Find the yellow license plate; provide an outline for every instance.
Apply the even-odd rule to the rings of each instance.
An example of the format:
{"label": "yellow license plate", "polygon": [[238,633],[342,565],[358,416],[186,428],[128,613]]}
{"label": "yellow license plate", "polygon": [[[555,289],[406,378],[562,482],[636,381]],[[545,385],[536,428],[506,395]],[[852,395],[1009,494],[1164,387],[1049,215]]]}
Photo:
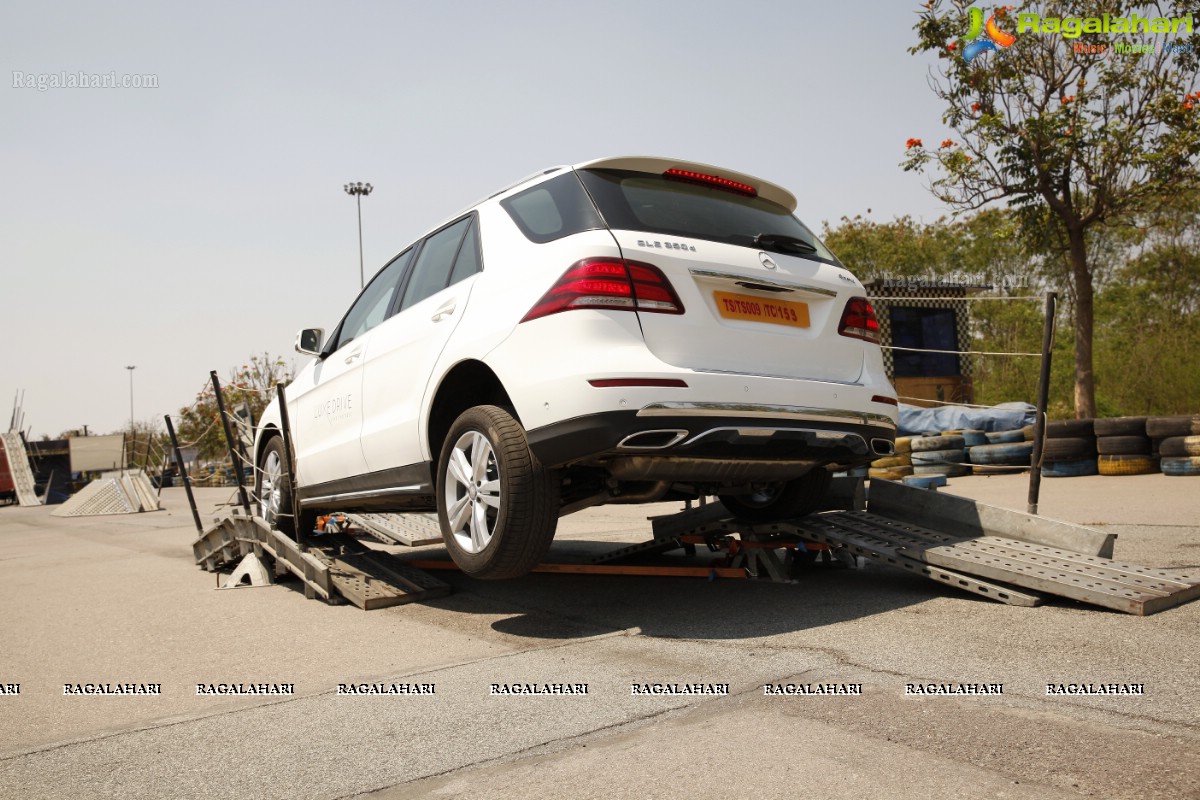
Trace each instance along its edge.
{"label": "yellow license plate", "polygon": [[746,320],[804,328],[810,327],[809,309],[807,303],[780,300],[716,291],[714,295],[718,312],[723,318]]}

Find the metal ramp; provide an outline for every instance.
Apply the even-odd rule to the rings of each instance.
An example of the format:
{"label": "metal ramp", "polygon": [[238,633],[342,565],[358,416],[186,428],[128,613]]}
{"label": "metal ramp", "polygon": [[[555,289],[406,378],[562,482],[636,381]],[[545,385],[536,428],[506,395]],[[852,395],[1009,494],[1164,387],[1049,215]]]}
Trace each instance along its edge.
{"label": "metal ramp", "polygon": [[6,433],[0,433],[0,438],[4,445],[4,456],[7,460],[14,484],[19,506],[34,506],[41,505],[41,500],[37,497],[34,478],[29,465],[29,460],[24,441],[18,431],[11,431]]}
{"label": "metal ramp", "polygon": [[368,610],[439,597],[450,593],[451,587],[438,579],[405,565],[388,554],[372,550],[347,534],[325,534],[314,537],[303,552],[295,541],[278,531],[271,529],[262,518],[248,516],[236,509],[207,528],[193,544],[193,552],[197,564],[207,571],[214,571],[251,553],[261,558],[267,554],[274,562],[276,575],[292,574],[302,581],[306,597],[323,599],[333,604],[346,599],[361,609]]}
{"label": "metal ramp", "polygon": [[437,515],[433,513],[359,513],[347,515],[352,525],[375,538],[387,544],[415,547],[440,543],[443,537]]}
{"label": "metal ramp", "polygon": [[602,555],[593,562],[604,563],[633,556],[666,552],[699,541],[735,554],[748,569],[784,581],[790,573],[787,559],[814,543],[926,576],[933,580],[1011,605],[1034,606],[1055,595],[1136,615],[1148,615],[1200,597],[1200,572],[1158,570],[1110,559],[1115,535],[885,481],[873,481],[866,511],[832,511],[790,521],[757,525],[736,521],[717,503],[654,520],[655,540]]}
{"label": "metal ramp", "polygon": [[120,477],[101,478],[93,481],[50,513],[54,516],[68,517],[139,513],[145,511],[155,511],[161,508],[157,494],[145,474],[138,472]]}

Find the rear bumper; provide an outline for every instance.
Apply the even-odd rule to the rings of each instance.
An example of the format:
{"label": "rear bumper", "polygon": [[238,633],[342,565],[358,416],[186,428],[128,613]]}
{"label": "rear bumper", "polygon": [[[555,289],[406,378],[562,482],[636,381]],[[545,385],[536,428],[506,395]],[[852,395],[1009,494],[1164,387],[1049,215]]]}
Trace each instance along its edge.
{"label": "rear bumper", "polygon": [[683,402],[655,402],[637,410],[601,412],[544,426],[527,433],[531,449],[546,466],[557,467],[575,464],[605,465],[617,478],[632,480],[713,480],[727,482],[795,477],[816,466],[833,465],[852,468],[893,452],[896,426],[887,415],[851,411],[790,406]]}

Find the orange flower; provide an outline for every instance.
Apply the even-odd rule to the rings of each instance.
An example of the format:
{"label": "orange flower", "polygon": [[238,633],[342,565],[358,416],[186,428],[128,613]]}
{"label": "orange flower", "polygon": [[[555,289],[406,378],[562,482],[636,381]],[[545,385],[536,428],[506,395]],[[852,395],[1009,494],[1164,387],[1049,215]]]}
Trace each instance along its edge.
{"label": "orange flower", "polygon": [[1075,100],[1075,95],[1070,95],[1068,96],[1062,96],[1061,101],[1064,104],[1069,104]]}
{"label": "orange flower", "polygon": [[947,46],[947,49],[951,52],[952,52],[956,51],[957,47],[957,43],[953,42]]}
{"label": "orange flower", "polygon": [[950,139],[946,139],[941,143],[940,148],[947,148],[955,146],[955,142]]}
{"label": "orange flower", "polygon": [[972,104],[971,108],[973,112],[977,112],[979,111],[981,107],[980,103],[976,102]]}
{"label": "orange flower", "polygon": [[906,149],[911,149],[915,147],[923,147],[922,139],[916,138],[909,138],[906,142]]}
{"label": "orange flower", "polygon": [[1188,110],[1192,110],[1194,106],[1194,104],[1192,101],[1188,101],[1183,104],[1184,109]]}

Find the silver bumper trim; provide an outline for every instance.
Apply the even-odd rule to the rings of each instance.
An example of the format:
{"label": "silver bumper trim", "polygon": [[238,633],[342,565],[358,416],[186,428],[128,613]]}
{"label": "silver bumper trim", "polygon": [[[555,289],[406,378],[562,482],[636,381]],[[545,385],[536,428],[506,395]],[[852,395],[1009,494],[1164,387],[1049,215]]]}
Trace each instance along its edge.
{"label": "silver bumper trim", "polygon": [[640,417],[669,416],[691,416],[700,417],[731,416],[866,425],[895,431],[898,425],[887,415],[841,409],[828,409],[794,406],[759,404],[715,403],[672,401],[653,403],[643,407],[636,414]]}

